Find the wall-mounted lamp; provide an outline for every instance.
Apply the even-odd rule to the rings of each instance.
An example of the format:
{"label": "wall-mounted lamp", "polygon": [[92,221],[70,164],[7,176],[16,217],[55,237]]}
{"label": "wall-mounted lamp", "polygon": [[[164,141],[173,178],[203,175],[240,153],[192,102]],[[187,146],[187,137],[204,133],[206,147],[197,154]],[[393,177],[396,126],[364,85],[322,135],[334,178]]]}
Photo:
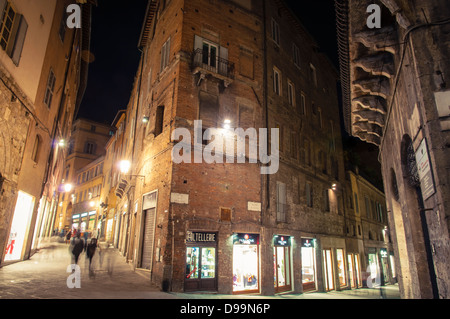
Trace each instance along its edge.
{"label": "wall-mounted lamp", "polygon": [[148,123],[149,121],[149,117],[148,116],[144,116],[142,120],[143,123]]}

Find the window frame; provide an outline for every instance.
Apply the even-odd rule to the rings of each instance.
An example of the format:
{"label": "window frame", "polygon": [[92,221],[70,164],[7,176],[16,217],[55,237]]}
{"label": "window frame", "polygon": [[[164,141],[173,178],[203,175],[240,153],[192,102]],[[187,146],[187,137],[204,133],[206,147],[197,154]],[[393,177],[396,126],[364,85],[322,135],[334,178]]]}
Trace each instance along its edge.
{"label": "window frame", "polygon": [[44,104],[50,109],[54,94],[54,91],[56,83],[56,77],[54,73],[52,68],[50,68],[49,73],[47,80],[46,88],[44,96]]}
{"label": "window frame", "polygon": [[273,68],[273,90],[276,95],[281,96],[282,96],[282,77],[281,72],[278,68],[274,67]]}
{"label": "window frame", "polygon": [[276,45],[280,46],[280,29],[279,25],[274,18],[272,18],[271,27],[271,36],[272,40]]}

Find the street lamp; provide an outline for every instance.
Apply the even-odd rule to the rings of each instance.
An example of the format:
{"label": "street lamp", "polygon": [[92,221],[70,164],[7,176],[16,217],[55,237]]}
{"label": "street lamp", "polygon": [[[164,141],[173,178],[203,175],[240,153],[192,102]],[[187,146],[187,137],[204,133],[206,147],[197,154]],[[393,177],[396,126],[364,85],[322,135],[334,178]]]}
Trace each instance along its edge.
{"label": "street lamp", "polygon": [[144,179],[144,186],[145,184],[145,176],[143,175],[130,175],[128,174],[130,170],[131,166],[131,162],[128,160],[123,160],[119,162],[119,168],[122,174],[127,175],[125,176],[136,177],[140,177]]}
{"label": "street lamp", "polygon": [[123,160],[119,162],[119,166],[121,173],[126,174],[128,173],[131,167],[131,162],[127,160]]}
{"label": "street lamp", "polygon": [[68,183],[65,183],[67,184],[64,184],[64,191],[67,192],[71,192],[71,191],[73,188],[72,184]]}

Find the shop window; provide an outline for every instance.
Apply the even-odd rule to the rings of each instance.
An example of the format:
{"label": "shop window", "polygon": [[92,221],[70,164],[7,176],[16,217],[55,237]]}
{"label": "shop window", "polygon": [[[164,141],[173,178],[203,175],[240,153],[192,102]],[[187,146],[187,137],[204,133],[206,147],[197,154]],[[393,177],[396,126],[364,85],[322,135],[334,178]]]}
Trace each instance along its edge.
{"label": "shop window", "polygon": [[346,277],[343,249],[336,249],[336,255],[338,270],[338,274],[340,287],[344,287],[347,286]]}
{"label": "shop window", "polygon": [[316,262],[315,239],[310,239],[302,238],[301,254],[302,262],[302,277],[303,291],[308,291],[316,289]]}
{"label": "shop window", "polygon": [[325,291],[334,290],[334,274],[333,269],[332,254],[330,249],[324,249],[322,252],[323,261],[324,269],[324,279],[323,277],[324,283]]}
{"label": "shop window", "polygon": [[233,293],[251,293],[260,291],[259,290],[259,235],[251,234],[234,234],[233,247]]}
{"label": "shop window", "polygon": [[[273,248],[274,260],[274,285],[276,292],[288,291],[291,287],[290,273],[291,269],[290,260],[290,247],[277,246]],[[291,239],[287,239],[288,241]]]}

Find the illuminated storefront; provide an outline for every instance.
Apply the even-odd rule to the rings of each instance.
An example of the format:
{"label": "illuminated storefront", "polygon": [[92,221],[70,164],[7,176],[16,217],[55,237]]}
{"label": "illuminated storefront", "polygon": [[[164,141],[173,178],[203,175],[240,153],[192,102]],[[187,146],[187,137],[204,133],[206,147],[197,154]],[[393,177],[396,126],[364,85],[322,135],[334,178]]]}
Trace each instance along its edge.
{"label": "illuminated storefront", "polygon": [[362,287],[362,285],[360,277],[360,268],[359,255],[357,254],[348,254],[347,257],[348,258],[349,280],[351,287],[351,288],[355,288]]}
{"label": "illuminated storefront", "polygon": [[338,272],[339,283],[340,287],[344,287],[347,286],[346,277],[347,279],[345,268],[345,262],[344,253],[343,249],[336,249],[337,268]]}
{"label": "illuminated storefront", "polygon": [[303,290],[304,292],[309,291],[316,290],[316,256],[315,243],[315,239],[307,238],[301,238],[301,247],[302,269],[302,278]]}
{"label": "illuminated storefront", "polygon": [[335,290],[334,283],[334,279],[333,262],[331,249],[324,249],[322,252],[323,261],[324,277],[324,285],[325,291]]}
{"label": "illuminated storefront", "polygon": [[213,232],[200,232],[188,231],[186,237],[186,259],[185,282],[184,286],[186,291],[211,290],[217,290],[217,233]]}
{"label": "illuminated storefront", "polygon": [[[372,287],[375,287],[380,285],[381,281],[380,282],[381,276],[380,278],[379,264],[378,257],[376,252],[376,248],[369,248],[368,259],[368,267],[367,272],[370,273],[370,279],[372,282]],[[371,284],[367,283],[368,287]]]}
{"label": "illuminated storefront", "polygon": [[259,234],[248,234],[238,233],[233,235],[233,293],[252,293],[259,292]]}
{"label": "illuminated storefront", "polygon": [[4,259],[5,261],[9,261],[18,260],[22,259],[22,254],[27,235],[30,222],[33,211],[34,205],[34,197],[24,192],[19,191],[14,212],[14,215],[11,227],[10,234],[8,242]]}
{"label": "illuminated storefront", "polygon": [[275,292],[277,293],[291,290],[291,253],[290,249],[291,243],[291,237],[282,235],[276,235],[273,242],[274,246],[273,248],[274,268],[274,282]]}

